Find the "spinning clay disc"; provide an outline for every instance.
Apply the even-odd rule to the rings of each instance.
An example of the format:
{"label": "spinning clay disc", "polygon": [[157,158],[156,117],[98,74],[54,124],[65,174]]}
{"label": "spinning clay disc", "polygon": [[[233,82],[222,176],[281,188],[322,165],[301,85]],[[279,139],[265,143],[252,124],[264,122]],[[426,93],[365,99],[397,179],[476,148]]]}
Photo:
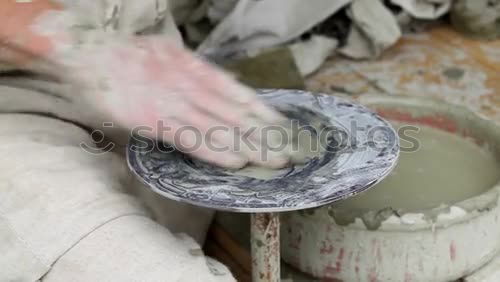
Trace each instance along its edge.
{"label": "spinning clay disc", "polygon": [[[384,178],[395,166],[399,153],[399,144],[397,135],[391,125],[369,109],[338,97],[295,90],[260,90],[260,96],[270,105],[276,108],[292,120],[296,120],[301,124],[308,124],[313,120],[322,120],[321,131],[313,133],[325,137],[319,142],[325,146],[322,153],[314,157],[304,164],[292,166],[275,171],[267,177],[259,178],[249,176],[248,171],[241,173],[220,168],[195,159],[175,149],[170,145],[138,136],[132,137],[127,148],[127,158],[130,169],[151,189],[163,196],[174,200],[213,209],[240,212],[272,212],[287,211],[317,207],[346,198],[366,190]],[[318,130],[318,126],[311,126],[313,131]]]}

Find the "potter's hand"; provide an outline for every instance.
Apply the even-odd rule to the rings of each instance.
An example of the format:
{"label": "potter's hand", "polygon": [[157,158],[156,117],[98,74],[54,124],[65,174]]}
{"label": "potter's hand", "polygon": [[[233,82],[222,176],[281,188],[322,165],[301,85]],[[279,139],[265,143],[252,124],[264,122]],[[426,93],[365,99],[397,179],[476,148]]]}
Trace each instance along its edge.
{"label": "potter's hand", "polygon": [[119,40],[106,42],[87,48],[82,48],[72,56],[65,59],[65,65],[70,71],[72,80],[80,84],[87,102],[114,120],[131,129],[141,128],[140,133],[161,138],[180,149],[197,157],[221,166],[239,168],[250,162],[259,165],[276,168],[288,164],[288,159],[283,153],[271,151],[267,146],[280,140],[270,140],[272,134],[263,134],[263,129],[284,122],[284,118],[275,111],[261,102],[253,91],[239,84],[227,75],[177,45],[163,38],[153,37],[142,37],[129,40]]}
{"label": "potter's hand", "polygon": [[165,140],[195,156],[221,166],[238,168],[249,162],[269,167],[281,167],[287,164],[288,158],[282,153],[268,150],[267,144],[275,145],[280,140],[261,134],[263,128],[283,121],[283,117],[262,103],[251,90],[239,84],[223,73],[167,39],[156,37],[110,38],[110,34],[92,34],[92,38],[79,42],[69,31],[71,14],[53,2],[44,0],[21,4],[9,0],[0,2],[0,14],[7,23],[0,26],[0,40],[3,50],[0,54],[0,60],[28,68],[52,72],[75,85],[74,95],[87,105],[104,115],[104,121],[116,122],[129,129],[141,129],[140,133]]}

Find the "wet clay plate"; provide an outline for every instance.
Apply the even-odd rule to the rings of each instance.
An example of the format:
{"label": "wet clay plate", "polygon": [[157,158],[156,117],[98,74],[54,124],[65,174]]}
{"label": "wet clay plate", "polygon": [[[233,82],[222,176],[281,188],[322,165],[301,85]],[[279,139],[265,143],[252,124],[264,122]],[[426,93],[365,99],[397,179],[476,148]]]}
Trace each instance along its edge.
{"label": "wet clay plate", "polygon": [[176,150],[169,145],[135,136],[131,138],[127,150],[127,158],[130,169],[152,190],[167,198],[203,207],[236,212],[273,212],[297,210],[322,206],[351,196],[366,190],[384,178],[395,167],[399,153],[399,143],[396,133],[389,123],[367,108],[334,96],[295,90],[261,90],[259,94],[268,104],[280,109],[295,109],[295,114],[290,117],[300,119],[311,113],[319,114],[334,132],[328,140],[328,149],[322,155],[311,160],[303,166],[282,169],[275,178],[264,180],[245,176],[235,175],[231,172],[194,159]]}

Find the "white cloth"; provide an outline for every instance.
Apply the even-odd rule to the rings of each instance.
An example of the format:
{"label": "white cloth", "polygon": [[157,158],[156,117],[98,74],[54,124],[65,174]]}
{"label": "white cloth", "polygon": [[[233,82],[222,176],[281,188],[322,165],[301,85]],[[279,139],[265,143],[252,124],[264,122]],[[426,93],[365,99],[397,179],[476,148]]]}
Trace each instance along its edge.
{"label": "white cloth", "polygon": [[238,0],[205,0],[210,2],[209,3],[209,4],[207,12],[207,16],[212,23],[218,23],[228,15],[234,8],[238,2]]}
{"label": "white cloth", "polygon": [[[252,56],[259,53],[264,49],[270,48],[280,44],[289,43],[308,30],[334,14],[342,8],[347,7],[353,23],[348,38],[346,46],[339,50],[342,55],[357,59],[376,58],[386,49],[394,44],[402,36],[397,17],[379,0],[321,0],[313,1],[291,0],[222,0],[204,0],[209,2],[208,17],[213,23],[219,23],[216,27],[198,47],[196,52],[217,59],[235,56]],[[294,43],[292,50],[298,66],[303,74],[309,74],[317,68],[318,60],[324,61],[335,49],[330,42],[317,38],[311,41]],[[421,19],[436,19],[449,11],[451,0],[391,0],[393,4],[400,6],[405,12],[414,18]],[[312,58],[313,63],[305,62],[307,57]]]}
{"label": "white cloth", "polygon": [[309,40],[305,41],[300,41],[293,44],[289,47],[292,53],[295,62],[298,69],[302,76],[306,76],[312,73],[318,69],[329,56],[331,56],[338,45],[338,41],[334,39],[323,36],[317,35],[313,35]]}
{"label": "white cloth", "polygon": [[[91,154],[80,148],[80,143],[92,144],[88,133],[74,125],[51,118],[22,114],[0,114],[0,189],[1,193],[0,204],[0,249],[2,253],[0,257],[0,281],[35,281],[43,277],[42,281],[159,281],[169,276],[174,281],[231,281],[232,277],[224,267],[216,264],[217,276],[211,272],[198,244],[187,236],[174,236],[166,229],[150,219],[147,212],[136,199],[125,193],[126,186],[134,183],[123,159],[115,153]],[[186,220],[198,220],[192,217],[187,217],[179,211],[172,210],[169,216],[182,217]],[[0,92],[9,91],[0,86]]]}
{"label": "white cloth", "polygon": [[274,46],[288,41],[295,38],[330,16],[350,2],[350,0],[317,0],[313,1],[293,0],[239,0],[235,7],[215,28],[204,42],[198,47],[197,51],[206,55],[218,54],[218,56],[224,56],[233,53],[248,52],[252,53],[260,49]]}
{"label": "white cloth", "polygon": [[435,19],[444,15],[449,11],[451,6],[452,0],[391,0],[392,3],[399,6],[407,12],[414,17],[418,19],[424,19],[428,20]]}
{"label": "white cloth", "polygon": [[64,282],[71,281],[75,282],[102,281],[184,281],[188,282],[197,281],[203,282],[208,281],[234,281],[226,268],[219,263],[211,259],[205,260],[203,253],[195,242],[191,238],[184,236],[174,236],[166,230],[152,221],[139,216],[127,216],[116,219],[91,233],[58,260],[41,282]]}
{"label": "white cloth", "polygon": [[346,46],[339,50],[343,54],[350,57],[358,59],[378,57],[385,49],[393,45],[401,36],[401,31],[396,19],[392,14],[383,4],[380,0],[354,0],[349,9],[349,15],[353,22]]}

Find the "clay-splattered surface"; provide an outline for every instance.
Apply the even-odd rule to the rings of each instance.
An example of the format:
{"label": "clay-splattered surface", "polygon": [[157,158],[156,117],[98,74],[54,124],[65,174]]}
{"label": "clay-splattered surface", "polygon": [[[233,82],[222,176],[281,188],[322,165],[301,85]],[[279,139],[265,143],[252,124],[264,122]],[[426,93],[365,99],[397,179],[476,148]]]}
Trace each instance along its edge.
{"label": "clay-splattered surface", "polygon": [[407,35],[397,44],[386,52],[380,59],[372,61],[354,61],[336,56],[332,58],[323,66],[321,70],[308,79],[307,84],[308,89],[324,92],[336,91],[355,96],[366,93],[384,93],[392,95],[411,95],[423,97],[431,97],[466,106],[470,109],[482,115],[500,123],[500,40],[492,41],[479,41],[467,38],[448,27],[440,26],[421,34]]}

